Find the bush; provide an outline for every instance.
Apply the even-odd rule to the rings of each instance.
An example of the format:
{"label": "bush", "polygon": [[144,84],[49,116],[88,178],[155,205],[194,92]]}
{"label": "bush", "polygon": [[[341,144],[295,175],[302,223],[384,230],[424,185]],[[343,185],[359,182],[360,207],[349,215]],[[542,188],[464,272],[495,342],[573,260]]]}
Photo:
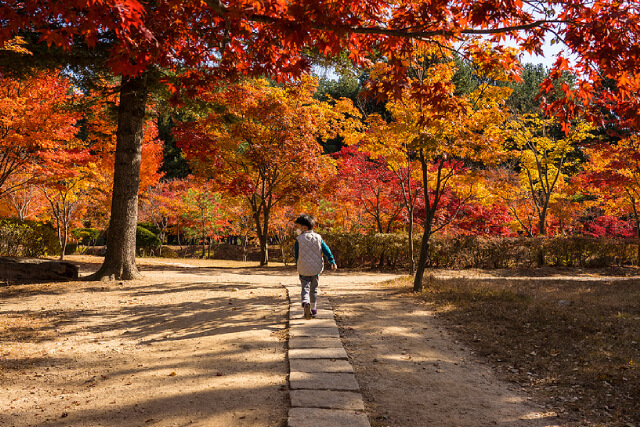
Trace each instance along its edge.
{"label": "bush", "polygon": [[99,238],[101,233],[99,229],[93,228],[80,228],[72,230],[73,237],[75,237],[79,244],[86,246],[94,246]]}
{"label": "bush", "polygon": [[[436,236],[431,238],[426,263],[428,268],[481,268],[488,269],[537,267],[541,258],[546,265],[573,267],[597,267],[631,265],[637,264],[638,248],[640,241],[636,239],[611,239],[584,237],[545,237],[535,238],[517,237],[513,238],[468,236],[446,237]],[[325,232],[321,233],[340,265],[346,267],[383,267],[396,268],[409,267],[408,235],[404,234],[382,234],[368,235]],[[414,255],[417,260],[419,254],[422,236],[418,235],[414,242]],[[293,243],[288,250],[293,251]]]}
{"label": "bush", "polygon": [[137,225],[144,228],[149,231],[153,233],[155,236],[159,235],[161,230],[157,226],[150,222],[145,222],[143,223],[138,223]]}
{"label": "bush", "polygon": [[136,247],[139,251],[141,249],[146,252],[160,248],[161,244],[160,240],[157,236],[147,229],[137,225],[136,234]]}
{"label": "bush", "polygon": [[67,243],[66,247],[65,248],[65,255],[70,255],[75,254],[78,248],[78,245],[74,243]]}
{"label": "bush", "polygon": [[28,220],[21,220],[14,218],[0,220],[0,254],[4,256],[16,256],[35,257],[49,255],[58,255],[61,251],[57,235],[53,227],[48,223],[44,223]]}
{"label": "bush", "polygon": [[164,244],[161,248],[160,252],[160,256],[166,258],[178,258],[179,256],[178,252],[177,252],[169,246],[164,246]]}

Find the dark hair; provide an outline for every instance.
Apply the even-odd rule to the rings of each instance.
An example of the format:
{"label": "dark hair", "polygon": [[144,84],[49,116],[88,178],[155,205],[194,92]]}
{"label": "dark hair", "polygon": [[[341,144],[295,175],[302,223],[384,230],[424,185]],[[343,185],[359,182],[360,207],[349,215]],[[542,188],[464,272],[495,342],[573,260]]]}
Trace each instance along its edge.
{"label": "dark hair", "polygon": [[306,226],[309,230],[313,229],[316,223],[315,219],[310,215],[306,214],[301,214],[294,222],[299,225]]}

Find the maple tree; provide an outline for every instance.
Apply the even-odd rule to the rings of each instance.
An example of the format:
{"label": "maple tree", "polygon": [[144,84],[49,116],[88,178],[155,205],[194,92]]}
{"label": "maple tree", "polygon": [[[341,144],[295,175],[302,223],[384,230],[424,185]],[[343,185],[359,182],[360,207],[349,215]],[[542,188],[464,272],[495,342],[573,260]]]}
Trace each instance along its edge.
{"label": "maple tree", "polygon": [[[184,196],[190,179],[172,179],[174,180],[160,181],[147,189],[147,190],[141,197],[140,220],[151,222],[159,231],[158,237],[164,244],[168,232],[174,227],[180,244],[180,231],[181,219],[185,213]],[[162,253],[162,246],[160,249],[160,256]]]}
{"label": "maple tree", "polygon": [[261,265],[268,264],[268,246],[270,219],[274,207],[284,204],[292,204],[305,197],[311,197],[317,190],[330,167],[316,139],[337,133],[343,118],[343,112],[351,111],[349,102],[339,101],[333,106],[312,98],[316,85],[315,79],[307,77],[296,83],[278,87],[270,86],[265,80],[245,81],[210,94],[206,100],[220,106],[194,123],[185,123],[177,130],[177,139],[194,171],[202,176],[212,177],[231,194],[242,196],[253,216],[261,251]]}
{"label": "maple tree", "polygon": [[[514,192],[512,188],[502,192],[503,198],[517,220],[530,237],[534,235],[533,221],[535,217],[535,231],[540,235],[545,235],[547,231],[547,217],[550,206],[559,196],[559,188],[564,185],[567,174],[566,168],[572,164],[571,154],[575,151],[577,143],[582,142],[590,136],[591,125],[583,121],[578,122],[569,132],[566,136],[555,136],[553,127],[556,122],[552,119],[542,119],[535,115],[524,115],[520,120],[511,120],[510,125],[510,155],[518,161],[516,166],[519,170],[519,184],[522,190]],[[524,210],[527,214],[526,219],[521,217],[518,209],[514,206],[518,201],[516,196],[520,194],[519,201],[528,204],[530,208]]]}
{"label": "maple tree", "polygon": [[[602,205],[606,212],[621,215],[630,215],[634,222],[636,237],[640,239],[640,134],[633,133],[614,144],[603,144],[586,150],[589,160],[589,169],[586,173],[588,181],[592,184],[591,190],[603,200]],[[638,259],[640,262],[640,245],[638,251]]]}
{"label": "maple tree", "polygon": [[202,258],[207,257],[207,243],[210,254],[213,238],[217,237],[220,228],[226,225],[227,220],[221,207],[221,195],[213,190],[209,183],[203,183],[197,187],[188,188],[182,198],[185,208],[185,210],[182,216],[186,220],[185,227],[185,232],[200,241],[202,246]]}
{"label": "maple tree", "polygon": [[[360,65],[368,63],[368,54],[373,50],[388,58],[390,77],[382,86],[385,93],[400,95],[407,82],[407,60],[415,50],[412,40],[419,39],[449,50],[457,42],[466,55],[474,57],[487,68],[499,67],[513,72],[516,52],[503,46],[510,37],[524,50],[540,53],[545,36],[549,34],[566,45],[566,53],[558,57],[545,88],[549,88],[562,71],[569,68],[568,54],[575,53],[575,67],[582,78],[575,87],[563,86],[567,96],[550,105],[550,111],[568,116],[587,105],[593,118],[598,111],[591,95],[607,79],[615,80],[619,90],[599,99],[613,107],[619,116],[638,121],[638,90],[640,83],[636,71],[640,60],[635,41],[640,33],[640,12],[636,1],[630,0],[578,1],[559,5],[554,1],[529,2],[496,0],[441,2],[401,2],[378,0],[321,1],[309,2],[290,1],[214,0],[187,2],[172,0],[149,2],[133,0],[109,0],[98,2],[78,0],[61,1],[12,0],[0,3],[0,14],[3,18],[0,36],[3,58],[21,57],[23,64],[29,56],[16,45],[15,36],[22,35],[31,44],[23,49],[34,52],[37,41],[59,48],[58,55],[86,51],[85,46],[95,50],[94,60],[122,77],[120,91],[118,144],[108,251],[103,268],[95,276],[135,277],[135,223],[137,214],[138,172],[142,142],[142,126],[148,90],[159,77],[158,69],[172,70],[175,77],[170,83],[178,95],[213,81],[221,82],[240,74],[267,74],[285,78],[309,70],[310,64],[307,54],[310,47],[329,57],[348,50],[350,60]],[[480,36],[488,36],[495,47],[489,49],[476,39]],[[412,81],[414,93],[421,94],[421,82]]]}
{"label": "maple tree", "polygon": [[[454,220],[464,203],[474,195],[474,180],[467,172],[466,162],[471,161],[491,164],[500,155],[504,134],[502,127],[508,116],[504,105],[511,89],[483,83],[469,94],[462,93],[458,94],[452,80],[456,68],[455,63],[432,47],[422,44],[422,56],[413,59],[413,78],[417,83],[406,88],[402,97],[386,104],[394,120],[389,126],[398,128],[395,132],[404,144],[403,150],[412,150],[420,164],[424,203],[424,215],[421,219],[424,231],[419,258],[414,279],[414,292],[422,291],[422,282],[431,236]],[[383,88],[390,77],[389,64],[379,64],[372,73],[372,78],[377,88]],[[444,205],[455,207],[446,216],[442,215]],[[505,74],[492,72],[493,79],[504,78]],[[456,199],[453,205],[445,199]],[[421,91],[419,96],[414,96],[417,89]]]}
{"label": "maple tree", "polygon": [[409,143],[413,137],[410,130],[403,123],[396,121],[389,123],[378,114],[372,114],[367,119],[367,131],[363,137],[357,134],[347,139],[347,143],[357,143],[361,151],[368,152],[370,157],[374,159],[382,159],[387,168],[391,171],[399,188],[408,224],[408,240],[410,264],[410,274],[414,275],[415,269],[414,244],[413,240],[414,226],[414,215],[421,191],[420,177],[415,176],[420,167],[415,164],[415,152],[409,149]]}
{"label": "maple tree", "polygon": [[402,220],[401,215],[404,205],[401,200],[401,188],[397,177],[388,167],[384,159],[377,159],[371,158],[370,154],[352,147],[344,147],[341,151],[333,155],[338,161],[338,173],[334,185],[340,187],[339,196],[341,200],[354,202],[362,207],[364,215],[369,217],[373,230],[378,233],[389,233],[397,229],[397,224]]}
{"label": "maple tree", "polygon": [[0,77],[0,197],[18,189],[36,183],[39,176],[38,169],[47,161],[47,156],[76,143],[75,135],[77,131],[76,124],[80,115],[68,108],[74,98],[68,81],[62,78],[56,73],[49,74],[42,72],[27,78],[18,78]]}
{"label": "maple tree", "polygon": [[41,184],[40,189],[48,202],[51,215],[55,222],[56,228],[61,250],[60,260],[64,260],[65,251],[70,237],[70,229],[74,221],[78,219],[78,213],[86,202],[91,189],[90,181],[91,177],[90,173],[83,168],[75,165],[73,174],[69,174],[63,177],[59,175],[55,178],[51,177],[51,181]]}

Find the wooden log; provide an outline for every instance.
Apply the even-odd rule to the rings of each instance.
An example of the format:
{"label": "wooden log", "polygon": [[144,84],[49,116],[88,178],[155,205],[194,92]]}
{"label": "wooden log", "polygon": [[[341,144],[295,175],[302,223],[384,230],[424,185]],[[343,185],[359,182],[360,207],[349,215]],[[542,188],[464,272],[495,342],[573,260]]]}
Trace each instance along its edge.
{"label": "wooden log", "polygon": [[31,283],[61,281],[76,280],[78,276],[79,267],[69,262],[34,258],[24,258],[0,257],[0,281],[7,284],[24,283]]}

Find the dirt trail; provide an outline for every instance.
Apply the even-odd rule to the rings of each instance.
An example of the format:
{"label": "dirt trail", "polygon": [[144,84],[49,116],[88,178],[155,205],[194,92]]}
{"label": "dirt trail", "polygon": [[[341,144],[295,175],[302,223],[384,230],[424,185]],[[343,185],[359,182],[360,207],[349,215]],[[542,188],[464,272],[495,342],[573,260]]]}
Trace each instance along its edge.
{"label": "dirt trail", "polygon": [[473,353],[459,343],[441,326],[428,306],[412,297],[404,289],[392,284],[356,284],[349,286],[334,284],[327,291],[343,335],[344,344],[355,370],[372,426],[487,426],[492,425],[515,426],[548,426],[560,424],[554,413],[548,413],[530,401],[520,388],[498,380],[491,368],[478,362]]}
{"label": "dirt trail", "polygon": [[[67,425],[99,426],[184,425],[221,426],[285,426],[288,407],[286,346],[287,304],[283,283],[296,283],[295,272],[286,268],[242,268],[241,264],[184,260],[140,260],[145,279],[131,282],[81,282],[0,287],[0,425],[14,426]],[[320,282],[333,305],[374,426],[513,424],[522,417],[538,418],[538,411],[507,385],[496,380],[489,368],[473,362],[473,356],[453,341],[433,318],[428,309],[402,294],[373,283],[396,277],[392,275],[341,272],[325,274]],[[98,268],[99,259],[75,256],[85,274]],[[522,425],[549,425],[546,419],[522,422]]]}

